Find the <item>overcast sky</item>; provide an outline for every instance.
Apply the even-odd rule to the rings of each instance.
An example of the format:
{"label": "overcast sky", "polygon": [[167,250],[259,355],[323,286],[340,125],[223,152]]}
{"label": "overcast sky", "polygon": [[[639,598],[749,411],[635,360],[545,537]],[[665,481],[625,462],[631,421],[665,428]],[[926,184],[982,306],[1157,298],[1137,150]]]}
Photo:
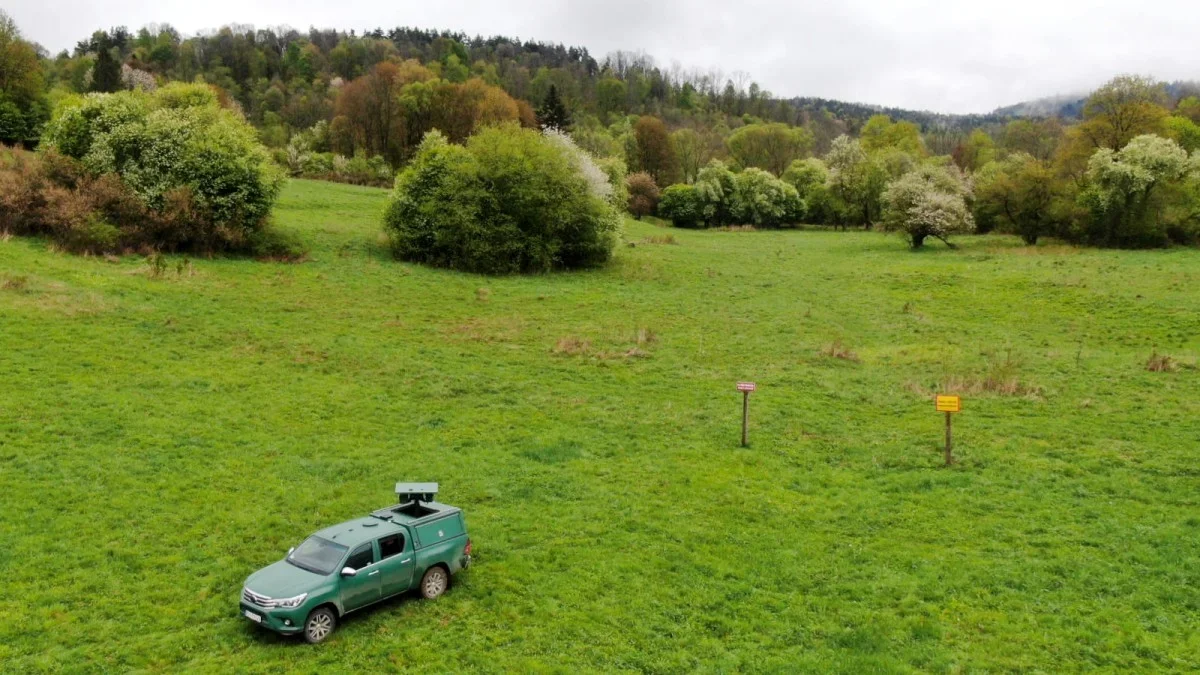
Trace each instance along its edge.
{"label": "overcast sky", "polygon": [[970,0],[470,0],[104,0],[8,0],[4,3],[27,37],[53,52],[70,47],[96,29],[123,24],[133,30],[149,23],[169,23],[186,35],[229,23],[364,30],[400,26],[460,30],[469,34],[498,35],[584,46],[599,60],[612,49],[645,50],[660,64],[747,72],[763,87],[780,96],[814,96],[944,112],[982,112],[1027,99],[1089,90],[1118,73],[1150,74],[1166,80],[1200,79],[1200,0],[1007,0],[999,4]]}

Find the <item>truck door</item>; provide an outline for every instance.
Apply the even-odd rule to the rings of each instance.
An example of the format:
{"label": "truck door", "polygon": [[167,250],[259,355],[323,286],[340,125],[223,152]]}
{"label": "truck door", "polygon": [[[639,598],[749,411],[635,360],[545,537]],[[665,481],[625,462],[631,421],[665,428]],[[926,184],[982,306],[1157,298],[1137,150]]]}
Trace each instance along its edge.
{"label": "truck door", "polygon": [[375,563],[373,542],[368,542],[354,549],[343,566],[357,570],[356,576],[341,576],[340,581],[341,600],[345,611],[350,611],[379,600],[381,596],[381,571]]}
{"label": "truck door", "polygon": [[378,543],[380,554],[380,561],[377,565],[381,572],[382,596],[387,597],[401,593],[409,589],[411,584],[415,566],[413,546],[404,533],[397,533],[379,538]]}

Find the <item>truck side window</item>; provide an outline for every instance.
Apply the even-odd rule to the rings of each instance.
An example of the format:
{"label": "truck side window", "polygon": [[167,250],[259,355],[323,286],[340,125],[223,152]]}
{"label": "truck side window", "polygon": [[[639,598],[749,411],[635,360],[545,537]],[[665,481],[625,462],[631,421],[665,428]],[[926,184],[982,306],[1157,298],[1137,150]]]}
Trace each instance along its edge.
{"label": "truck side window", "polygon": [[373,563],[373,552],[370,542],[356,549],[350,556],[347,561],[345,566],[357,570],[359,570]]}
{"label": "truck side window", "polygon": [[404,549],[405,540],[403,534],[395,534],[379,539],[379,544],[381,560],[401,553]]}

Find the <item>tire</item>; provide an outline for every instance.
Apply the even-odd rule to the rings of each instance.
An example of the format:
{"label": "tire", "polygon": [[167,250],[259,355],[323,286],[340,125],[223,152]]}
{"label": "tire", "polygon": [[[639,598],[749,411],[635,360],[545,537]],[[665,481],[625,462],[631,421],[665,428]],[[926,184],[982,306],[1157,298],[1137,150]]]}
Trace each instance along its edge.
{"label": "tire", "polygon": [[311,612],[305,620],[303,634],[306,641],[311,644],[316,644],[325,640],[335,629],[337,625],[337,616],[329,607],[319,607]]}
{"label": "tire", "polygon": [[435,566],[428,569],[423,576],[420,585],[421,596],[428,600],[432,600],[442,595],[449,586],[449,576],[445,569],[439,566]]}

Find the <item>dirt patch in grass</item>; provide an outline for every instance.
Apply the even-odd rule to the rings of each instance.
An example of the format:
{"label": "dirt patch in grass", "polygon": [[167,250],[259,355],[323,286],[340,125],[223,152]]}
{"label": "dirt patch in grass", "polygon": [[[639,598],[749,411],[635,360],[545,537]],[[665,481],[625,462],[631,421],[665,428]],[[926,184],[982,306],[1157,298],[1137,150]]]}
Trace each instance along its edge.
{"label": "dirt patch in grass", "polygon": [[1180,363],[1170,355],[1158,353],[1156,350],[1152,352],[1145,365],[1146,370],[1153,372],[1174,372],[1179,369]]}
{"label": "dirt patch in grass", "polygon": [[668,234],[664,235],[651,235],[643,238],[637,243],[646,244],[677,245],[678,243],[673,234]]}
{"label": "dirt patch in grass", "polygon": [[28,290],[28,277],[24,276],[13,276],[5,275],[0,283],[0,290],[16,292],[24,292]]}
{"label": "dirt patch in grass", "polygon": [[837,340],[824,347],[820,352],[824,357],[857,363],[861,360],[858,355],[839,340]]}
{"label": "dirt patch in grass", "polygon": [[551,351],[556,355],[575,356],[588,355],[591,351],[591,341],[575,336],[566,336],[558,339]]}
{"label": "dirt patch in grass", "polygon": [[1030,382],[1022,373],[1022,360],[1009,349],[1002,354],[991,354],[982,373],[952,373],[944,376],[930,389],[910,379],[904,386],[908,391],[923,396],[931,396],[939,394],[979,395],[984,394],[1011,397],[1042,398],[1043,388]]}
{"label": "dirt patch in grass", "polygon": [[445,332],[455,337],[475,342],[491,343],[516,341],[520,336],[523,324],[519,321],[511,318],[493,319],[484,319],[477,318],[469,320],[465,323],[450,328]]}

